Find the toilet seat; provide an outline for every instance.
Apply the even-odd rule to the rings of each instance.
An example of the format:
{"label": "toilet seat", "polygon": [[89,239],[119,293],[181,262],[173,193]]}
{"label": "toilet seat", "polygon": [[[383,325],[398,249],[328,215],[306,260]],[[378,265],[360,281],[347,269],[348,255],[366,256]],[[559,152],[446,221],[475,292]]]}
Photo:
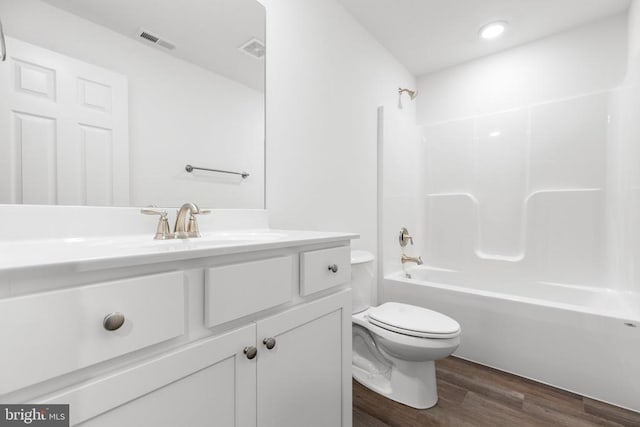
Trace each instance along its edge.
{"label": "toilet seat", "polygon": [[388,302],[377,307],[373,307],[368,310],[367,316],[370,323],[384,329],[401,334],[419,338],[444,339],[457,337],[460,333],[460,325],[453,319],[441,313],[420,307],[404,304],[392,302]]}

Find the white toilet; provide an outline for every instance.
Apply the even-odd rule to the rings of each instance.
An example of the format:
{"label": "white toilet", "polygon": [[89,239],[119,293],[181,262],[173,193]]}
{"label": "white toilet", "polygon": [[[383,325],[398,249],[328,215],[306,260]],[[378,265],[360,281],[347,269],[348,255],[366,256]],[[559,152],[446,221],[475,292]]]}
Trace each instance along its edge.
{"label": "white toilet", "polygon": [[353,347],[352,369],[354,379],[368,388],[391,399],[415,408],[424,409],[434,406],[438,401],[434,361],[448,356],[454,352],[460,343],[460,325],[454,320],[438,312],[406,304],[390,302],[375,307],[376,282],[373,267],[374,255],[363,251],[351,251],[352,275],[353,311],[353,327],[352,331]]}

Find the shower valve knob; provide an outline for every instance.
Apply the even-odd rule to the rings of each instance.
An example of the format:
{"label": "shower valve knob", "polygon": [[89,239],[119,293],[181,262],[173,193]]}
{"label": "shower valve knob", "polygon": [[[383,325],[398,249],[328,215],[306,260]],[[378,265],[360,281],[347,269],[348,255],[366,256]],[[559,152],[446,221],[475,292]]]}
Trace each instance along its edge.
{"label": "shower valve knob", "polygon": [[410,235],[408,230],[404,227],[400,230],[399,239],[399,243],[401,247],[405,248],[409,242],[412,246],[414,244],[412,236]]}

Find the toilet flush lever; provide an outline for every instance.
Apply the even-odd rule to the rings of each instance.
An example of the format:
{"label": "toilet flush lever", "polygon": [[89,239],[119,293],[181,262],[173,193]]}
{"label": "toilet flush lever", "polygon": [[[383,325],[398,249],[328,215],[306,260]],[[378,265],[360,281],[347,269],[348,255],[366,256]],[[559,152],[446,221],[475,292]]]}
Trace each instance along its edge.
{"label": "toilet flush lever", "polygon": [[412,246],[414,244],[412,236],[410,235],[408,230],[404,227],[400,230],[399,239],[399,243],[401,247],[405,248],[409,242]]}

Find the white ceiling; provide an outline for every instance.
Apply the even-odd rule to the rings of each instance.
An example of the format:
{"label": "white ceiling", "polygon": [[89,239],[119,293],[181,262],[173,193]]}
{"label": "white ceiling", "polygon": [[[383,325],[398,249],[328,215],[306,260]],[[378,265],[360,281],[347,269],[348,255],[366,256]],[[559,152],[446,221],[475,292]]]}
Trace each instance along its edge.
{"label": "white ceiling", "polygon": [[[561,31],[627,11],[631,0],[338,0],[370,33],[416,76],[421,75],[535,40]],[[502,19],[510,24],[507,31],[499,40],[481,40],[477,33],[484,24]]]}
{"label": "white ceiling", "polygon": [[265,38],[265,7],[255,0],[62,0],[43,0],[53,5],[146,44],[155,49],[161,49],[139,38],[136,32],[140,27],[173,43],[178,47],[173,51],[162,51],[188,61],[258,90],[264,90],[264,59],[256,59],[237,49],[252,38],[257,38],[264,42]]}

